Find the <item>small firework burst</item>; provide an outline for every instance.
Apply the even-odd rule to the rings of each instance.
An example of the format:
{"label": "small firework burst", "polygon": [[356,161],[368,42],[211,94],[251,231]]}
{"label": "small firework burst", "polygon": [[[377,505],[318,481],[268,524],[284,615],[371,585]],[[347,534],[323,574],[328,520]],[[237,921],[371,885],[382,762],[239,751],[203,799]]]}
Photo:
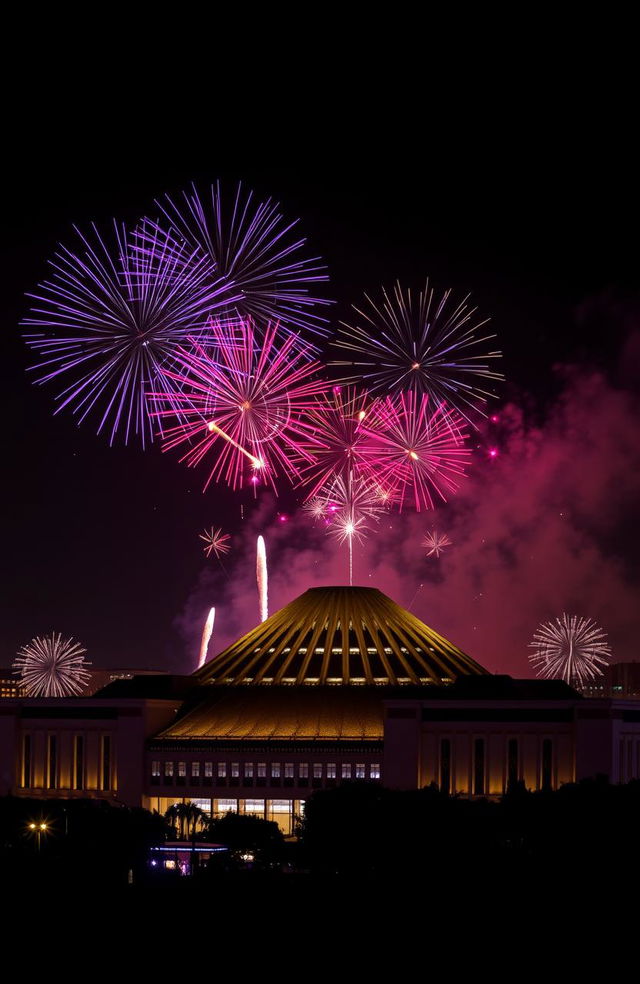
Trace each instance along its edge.
{"label": "small firework burst", "polygon": [[62,634],[53,632],[50,636],[36,637],[18,651],[13,664],[13,673],[19,676],[28,696],[33,697],[59,697],[76,696],[82,694],[90,678],[90,672],[85,668],[90,665],[84,658],[85,649],[71,638],[62,640]]}
{"label": "small firework burst", "polygon": [[435,529],[426,534],[423,541],[423,545],[427,550],[427,556],[432,556],[439,557],[442,551],[447,547],[452,545],[452,542],[448,536],[439,532]]}
{"label": "small firework burst", "polygon": [[211,530],[206,530],[201,534],[199,534],[199,538],[204,541],[205,545],[203,549],[208,558],[212,552],[218,558],[227,554],[230,550],[230,542],[231,538],[229,534],[223,534],[221,528],[215,529],[212,526]]}
{"label": "small firework burst", "polygon": [[529,658],[539,677],[562,679],[575,686],[584,686],[588,681],[604,674],[600,667],[608,665],[612,651],[606,640],[606,633],[591,619],[563,613],[562,617],[540,625],[529,645],[532,651]]}
{"label": "small firework burst", "polygon": [[303,509],[316,520],[325,519],[327,512],[327,500],[320,496],[315,496],[303,504]]}

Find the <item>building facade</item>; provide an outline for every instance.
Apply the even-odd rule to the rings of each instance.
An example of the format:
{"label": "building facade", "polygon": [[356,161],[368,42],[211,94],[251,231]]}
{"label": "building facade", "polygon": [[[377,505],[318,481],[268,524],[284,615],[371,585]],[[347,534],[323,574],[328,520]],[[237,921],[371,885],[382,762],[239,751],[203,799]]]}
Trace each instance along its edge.
{"label": "building facade", "polygon": [[548,789],[589,776],[606,775],[614,783],[640,778],[640,705],[632,700],[586,699],[560,681],[520,680],[491,675],[469,657],[374,588],[324,588],[306,592],[189,677],[147,676],[118,680],[91,698],[49,699],[6,699],[0,702],[0,793],[34,797],[96,797],[164,812],[171,804],[189,799],[215,817],[233,811],[275,820],[285,833],[291,833],[310,793],[355,780],[379,782],[389,787],[411,789],[434,783],[451,794],[474,797],[502,795],[511,781],[521,781],[529,790]]}

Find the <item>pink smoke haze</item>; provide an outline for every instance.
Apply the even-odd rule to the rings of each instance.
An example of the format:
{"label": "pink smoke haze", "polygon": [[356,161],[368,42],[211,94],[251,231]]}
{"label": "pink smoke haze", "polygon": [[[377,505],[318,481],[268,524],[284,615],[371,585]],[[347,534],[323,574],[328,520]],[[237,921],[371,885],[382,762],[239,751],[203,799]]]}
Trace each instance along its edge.
{"label": "pink smoke haze", "polygon": [[[561,391],[543,421],[528,422],[521,407],[531,402],[525,398],[500,408],[500,453],[492,457],[474,450],[466,481],[449,503],[424,514],[390,512],[363,545],[354,545],[354,583],[379,588],[470,654],[491,671],[534,677],[527,657],[529,644],[538,625],[567,611],[595,619],[607,633],[615,661],[638,659],[639,612],[637,566],[628,561],[637,554],[638,538],[635,523],[640,485],[640,412],[635,395],[612,385],[598,371],[561,367],[555,370]],[[256,624],[253,552],[256,535],[275,512],[275,499],[264,498],[252,510],[241,530],[234,571],[229,581],[213,570],[206,570],[177,623],[193,653],[205,613],[212,604],[217,608],[216,651]],[[274,612],[312,586],[349,583],[345,552],[325,537],[303,512],[292,510],[287,524],[274,524],[269,539],[270,569],[270,610]],[[438,526],[455,544],[438,559],[426,556],[421,542],[436,518]]]}

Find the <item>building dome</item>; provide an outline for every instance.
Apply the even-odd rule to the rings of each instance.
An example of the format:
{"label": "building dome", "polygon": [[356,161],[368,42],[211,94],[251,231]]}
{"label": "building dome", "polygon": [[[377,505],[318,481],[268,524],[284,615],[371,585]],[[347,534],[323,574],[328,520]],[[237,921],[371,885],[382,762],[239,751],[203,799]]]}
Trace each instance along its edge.
{"label": "building dome", "polygon": [[381,685],[394,686],[406,684],[443,686],[453,682],[460,675],[486,674],[484,668],[408,611],[375,588],[340,586],[309,589],[211,660],[194,675],[200,684],[224,686],[247,685]]}

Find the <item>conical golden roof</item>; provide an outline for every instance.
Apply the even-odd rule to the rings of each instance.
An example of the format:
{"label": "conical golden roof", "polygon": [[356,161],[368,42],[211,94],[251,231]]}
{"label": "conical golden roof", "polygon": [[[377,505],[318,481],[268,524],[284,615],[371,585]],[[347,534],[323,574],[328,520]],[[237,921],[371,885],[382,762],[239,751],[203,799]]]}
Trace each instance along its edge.
{"label": "conical golden roof", "polygon": [[485,674],[484,668],[409,612],[378,590],[366,587],[322,587],[310,589],[255,628],[210,661],[194,675],[202,684],[233,685],[251,684],[300,685],[363,684],[425,684],[446,685],[460,675]]}

